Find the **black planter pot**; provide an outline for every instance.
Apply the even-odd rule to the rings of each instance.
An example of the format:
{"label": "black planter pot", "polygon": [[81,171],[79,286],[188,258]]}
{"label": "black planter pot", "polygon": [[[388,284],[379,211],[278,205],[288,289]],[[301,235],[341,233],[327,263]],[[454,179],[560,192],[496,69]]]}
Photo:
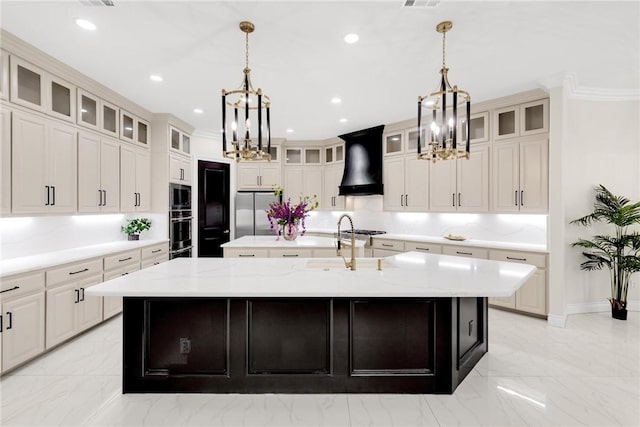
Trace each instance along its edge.
{"label": "black planter pot", "polygon": [[625,308],[615,307],[617,306],[612,306],[612,316],[614,319],[623,320],[627,320],[627,310],[625,306]]}
{"label": "black planter pot", "polygon": [[140,237],[138,234],[134,234],[132,235],[128,235],[128,240],[139,240],[139,236]]}

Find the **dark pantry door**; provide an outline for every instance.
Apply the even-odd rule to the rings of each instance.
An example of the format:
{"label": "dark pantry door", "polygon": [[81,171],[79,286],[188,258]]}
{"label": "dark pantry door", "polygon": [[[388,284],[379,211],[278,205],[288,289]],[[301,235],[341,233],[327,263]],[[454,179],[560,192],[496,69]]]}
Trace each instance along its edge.
{"label": "dark pantry door", "polygon": [[230,219],[230,164],[204,161],[199,160],[198,166],[198,257],[223,257],[223,252],[220,245],[229,241]]}

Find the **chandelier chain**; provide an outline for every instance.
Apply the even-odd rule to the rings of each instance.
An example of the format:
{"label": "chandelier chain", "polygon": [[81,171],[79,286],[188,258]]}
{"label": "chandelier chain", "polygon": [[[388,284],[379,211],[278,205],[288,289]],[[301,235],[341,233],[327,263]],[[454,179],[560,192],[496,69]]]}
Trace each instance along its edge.
{"label": "chandelier chain", "polygon": [[249,68],[249,34],[247,33],[245,33],[245,49],[246,55],[245,53],[246,68]]}
{"label": "chandelier chain", "polygon": [[442,43],[442,68],[446,68],[445,61],[445,42],[446,32],[443,32],[442,34],[443,38]]}

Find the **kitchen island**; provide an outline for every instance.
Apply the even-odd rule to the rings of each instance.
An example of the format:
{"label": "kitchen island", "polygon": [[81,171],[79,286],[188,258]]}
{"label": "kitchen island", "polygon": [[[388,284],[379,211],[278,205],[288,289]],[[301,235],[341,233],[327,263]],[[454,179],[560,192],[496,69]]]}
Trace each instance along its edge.
{"label": "kitchen island", "polygon": [[91,287],[86,295],[124,296],[123,393],[170,392],[252,393],[452,393],[487,350],[487,297],[512,295],[536,269],[530,265],[409,252],[383,259],[378,271],[378,259],[358,259],[356,271],[345,270],[342,259],[238,259],[216,258],[178,259]]}
{"label": "kitchen island", "polygon": [[[293,258],[297,257],[304,258],[315,258],[336,256],[336,239],[328,237],[306,236],[301,236],[292,241],[288,241],[283,238],[272,235],[263,236],[244,236],[221,245],[223,249],[224,257],[265,258]],[[364,250],[365,242],[360,240],[355,240],[355,246],[356,256],[360,257],[364,255]],[[349,239],[343,237],[342,242],[345,247],[345,255],[348,255],[349,249]]]}

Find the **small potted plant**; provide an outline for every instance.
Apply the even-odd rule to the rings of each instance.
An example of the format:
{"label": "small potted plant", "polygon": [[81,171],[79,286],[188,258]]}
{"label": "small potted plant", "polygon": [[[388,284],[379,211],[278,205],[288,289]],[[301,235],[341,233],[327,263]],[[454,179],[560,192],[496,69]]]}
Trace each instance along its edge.
{"label": "small potted plant", "polygon": [[611,291],[610,300],[613,318],[623,320],[627,319],[627,297],[629,282],[631,274],[640,271],[640,234],[636,231],[630,231],[629,227],[640,225],[640,202],[632,203],[626,197],[613,195],[608,189],[601,185],[596,188],[594,208],[593,212],[570,223],[589,227],[594,222],[605,222],[614,225],[615,235],[594,235],[592,240],[580,239],[571,246],[586,249],[582,252],[586,259],[580,266],[584,271],[602,270],[605,266],[610,271]]}
{"label": "small potted plant", "polygon": [[126,225],[121,227],[121,229],[124,233],[128,235],[128,240],[139,240],[140,233],[151,228],[151,220],[147,218],[134,218],[132,219],[128,219]]}

